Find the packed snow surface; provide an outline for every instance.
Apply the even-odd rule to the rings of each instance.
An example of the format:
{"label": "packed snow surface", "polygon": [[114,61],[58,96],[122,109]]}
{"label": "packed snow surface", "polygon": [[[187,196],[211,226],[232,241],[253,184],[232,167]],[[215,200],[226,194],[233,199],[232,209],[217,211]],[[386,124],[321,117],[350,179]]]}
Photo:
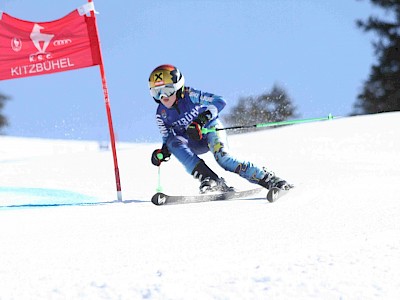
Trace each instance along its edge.
{"label": "packed snow surface", "polygon": [[[155,207],[149,200],[158,187],[158,171],[163,192],[174,194],[196,194],[199,186],[174,157],[159,169],[150,164],[150,154],[161,144],[118,144],[118,158],[124,203],[117,202],[112,152],[100,148],[98,142],[31,139],[0,136],[0,299],[284,299],[400,299],[400,113],[387,113],[292,126],[229,136],[230,153],[267,168],[296,185],[295,189],[274,203],[267,203],[262,193],[251,199]],[[223,171],[208,154],[202,158],[229,183],[240,190],[253,186],[239,176]]]}

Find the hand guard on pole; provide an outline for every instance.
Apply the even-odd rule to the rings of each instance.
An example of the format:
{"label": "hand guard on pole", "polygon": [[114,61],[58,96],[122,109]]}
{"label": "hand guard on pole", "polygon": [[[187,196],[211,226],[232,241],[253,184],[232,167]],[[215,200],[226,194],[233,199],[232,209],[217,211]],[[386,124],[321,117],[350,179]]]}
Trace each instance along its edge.
{"label": "hand guard on pole", "polygon": [[161,162],[165,162],[169,160],[171,155],[165,143],[162,147],[163,148],[154,150],[152,154],[151,159],[152,164],[156,166],[160,166],[161,164]]}
{"label": "hand guard on pole", "polygon": [[201,140],[203,136],[202,131],[204,125],[212,118],[212,113],[208,110],[201,113],[199,114],[197,118],[193,120],[186,130],[186,133],[190,139],[195,140]]}

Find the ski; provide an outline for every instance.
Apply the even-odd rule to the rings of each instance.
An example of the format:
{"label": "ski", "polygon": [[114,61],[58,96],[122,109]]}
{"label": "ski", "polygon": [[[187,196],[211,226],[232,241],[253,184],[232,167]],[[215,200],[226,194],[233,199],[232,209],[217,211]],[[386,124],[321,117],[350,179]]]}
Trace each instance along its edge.
{"label": "ski", "polygon": [[209,194],[204,194],[188,196],[179,196],[169,195],[162,193],[157,193],[153,196],[151,200],[153,204],[157,205],[180,204],[195,203],[215,201],[228,200],[248,197],[259,193],[265,190],[264,188],[258,188],[249,190],[241,191],[237,191],[221,193]]}
{"label": "ski", "polygon": [[274,202],[279,198],[286,194],[289,190],[285,190],[277,188],[278,187],[274,187],[270,189],[267,194],[267,197],[266,197],[269,202]]}

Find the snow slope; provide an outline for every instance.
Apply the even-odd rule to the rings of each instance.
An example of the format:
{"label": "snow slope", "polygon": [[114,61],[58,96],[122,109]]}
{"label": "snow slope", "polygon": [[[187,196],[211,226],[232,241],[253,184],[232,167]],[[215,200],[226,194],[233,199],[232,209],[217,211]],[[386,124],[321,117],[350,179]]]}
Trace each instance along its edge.
{"label": "snow slope", "polygon": [[[293,126],[243,135],[230,136],[231,153],[267,167],[296,185],[295,189],[276,203],[270,204],[260,195],[253,199],[158,207],[149,201],[157,186],[157,168],[150,165],[149,156],[158,144],[118,144],[118,156],[125,203],[115,203],[116,195],[111,151],[100,151],[96,142],[64,141],[0,137],[0,299],[393,299],[400,299],[400,140],[399,135],[400,113],[388,113]],[[161,166],[161,184],[166,193],[194,193],[199,184],[186,174],[175,158]],[[236,175],[224,172],[207,155],[203,158],[232,185],[245,189],[251,185]],[[101,202],[105,205],[86,205]]]}

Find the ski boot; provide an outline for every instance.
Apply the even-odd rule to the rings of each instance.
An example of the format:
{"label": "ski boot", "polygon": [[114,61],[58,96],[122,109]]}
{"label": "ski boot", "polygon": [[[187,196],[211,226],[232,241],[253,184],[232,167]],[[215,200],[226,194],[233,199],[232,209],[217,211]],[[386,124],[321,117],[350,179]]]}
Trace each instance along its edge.
{"label": "ski boot", "polygon": [[235,191],[233,187],[228,186],[223,178],[213,179],[212,179],[208,177],[201,181],[200,188],[199,187],[201,195],[202,194],[212,192],[231,192]]}
{"label": "ski boot", "polygon": [[266,175],[257,183],[268,190],[275,187],[278,188],[282,190],[288,190],[294,187],[293,185],[282,179],[278,177],[272,172],[270,172],[266,171]]}
{"label": "ski boot", "polygon": [[236,190],[232,187],[228,186],[223,178],[221,178],[208,167],[203,160],[200,160],[192,172],[193,178],[199,179],[201,183],[199,189],[201,194],[212,192],[229,192]]}

